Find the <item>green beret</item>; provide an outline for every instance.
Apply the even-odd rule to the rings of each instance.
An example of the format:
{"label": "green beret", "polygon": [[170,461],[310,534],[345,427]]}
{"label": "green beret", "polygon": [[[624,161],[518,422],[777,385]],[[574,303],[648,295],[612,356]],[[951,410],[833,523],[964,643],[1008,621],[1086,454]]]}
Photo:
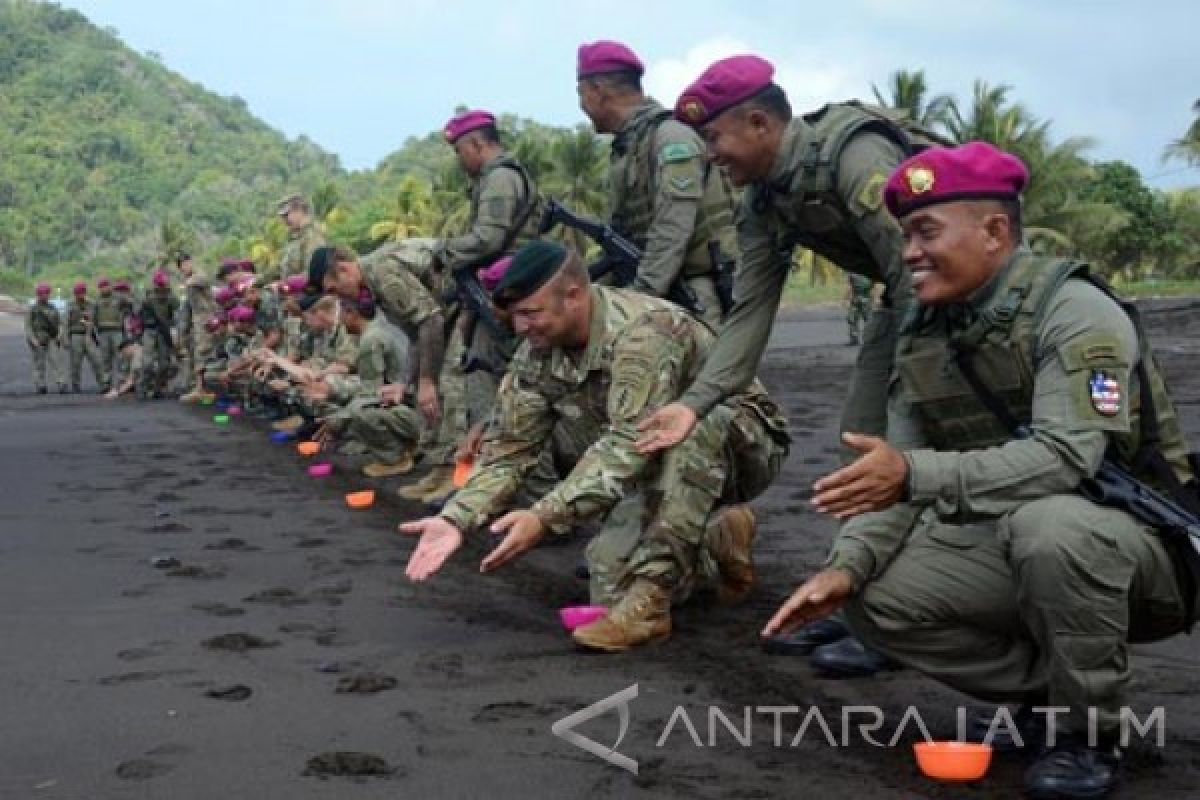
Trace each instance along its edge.
{"label": "green beret", "polygon": [[497,284],[492,296],[496,305],[503,308],[528,297],[536,292],[548,282],[559,270],[568,258],[568,250],[558,242],[538,240],[525,245],[513,256],[512,263]]}

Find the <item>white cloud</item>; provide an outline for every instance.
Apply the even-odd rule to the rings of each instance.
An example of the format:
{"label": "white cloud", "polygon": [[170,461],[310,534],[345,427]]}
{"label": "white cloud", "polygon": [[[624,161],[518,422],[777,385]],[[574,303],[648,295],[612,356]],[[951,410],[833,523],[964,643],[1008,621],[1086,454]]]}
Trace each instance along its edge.
{"label": "white cloud", "polygon": [[812,49],[806,49],[797,55],[782,59],[759,51],[739,39],[721,36],[706,40],[688,49],[682,57],[661,59],[647,66],[644,83],[649,93],[666,105],[672,105],[682,90],[715,61],[734,55],[758,52],[775,66],[775,82],[785,90],[794,108],[799,112],[813,109],[833,100],[841,100],[862,96],[869,88],[869,81],[865,74],[829,59]]}

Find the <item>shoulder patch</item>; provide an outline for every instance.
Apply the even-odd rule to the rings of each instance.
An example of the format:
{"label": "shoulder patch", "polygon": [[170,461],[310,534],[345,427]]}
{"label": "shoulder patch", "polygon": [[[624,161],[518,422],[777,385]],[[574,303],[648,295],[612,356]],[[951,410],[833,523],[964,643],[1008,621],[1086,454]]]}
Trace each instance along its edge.
{"label": "shoulder patch", "polygon": [[688,142],[672,142],[662,146],[659,153],[659,157],[660,163],[665,164],[689,160],[700,155],[698,149],[692,144]]}
{"label": "shoulder patch", "polygon": [[857,198],[858,204],[867,210],[876,211],[881,207],[883,199],[883,190],[887,181],[887,176],[882,172],[875,172],[867,180]]}

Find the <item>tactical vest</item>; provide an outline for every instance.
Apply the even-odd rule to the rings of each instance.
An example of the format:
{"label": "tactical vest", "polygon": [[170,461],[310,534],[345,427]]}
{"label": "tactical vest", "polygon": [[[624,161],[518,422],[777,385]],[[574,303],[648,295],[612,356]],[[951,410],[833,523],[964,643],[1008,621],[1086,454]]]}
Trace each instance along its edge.
{"label": "tactical vest", "polygon": [[[955,360],[960,349],[968,356],[980,381],[1020,425],[1030,424],[1034,392],[1035,366],[1043,355],[1037,351],[1037,336],[1052,297],[1069,278],[1084,279],[1112,297],[1108,287],[1090,275],[1086,264],[1029,255],[1018,257],[1000,278],[991,298],[976,320],[960,333],[947,334],[945,315],[938,309],[914,307],[903,329],[897,353],[897,367],[906,395],[930,445],[937,450],[969,451],[1002,445],[1014,438],[1013,433],[990,411],[963,375]],[[1149,342],[1135,319],[1141,360],[1158,420],[1159,450],[1182,483],[1191,478],[1186,443],[1162,375],[1153,358]],[[1162,483],[1137,457],[1141,440],[1141,387],[1138,370],[1131,370],[1126,396],[1130,406],[1130,430],[1126,433],[1109,433],[1110,453],[1138,478],[1154,486]]]}
{"label": "tactical vest", "polygon": [[[875,133],[895,143],[906,158],[932,146],[950,144],[947,140],[909,120],[904,113],[852,101],[827,105],[802,117],[800,122],[807,127],[802,156],[790,186],[783,192],[762,181],[750,188],[750,202],[755,212],[768,216],[771,226],[780,236],[776,247],[788,254],[798,244],[832,261],[844,269],[883,281],[883,276],[872,252],[862,240],[852,224],[855,216],[837,191],[839,162],[848,142],[861,133]],[[820,225],[802,223],[820,214]],[[899,288],[888,286],[893,295]]]}
{"label": "tactical vest", "polygon": [[[627,141],[623,169],[616,169],[618,156],[614,150],[611,180],[612,226],[644,252],[654,217],[659,175],[657,136],[660,126],[673,116],[671,111],[660,109],[645,116],[623,136]],[[714,268],[708,242],[716,238],[723,254],[732,257],[738,254],[733,218],[732,188],[725,173],[706,162],[702,172],[703,192],[691,237],[688,241],[681,274],[688,277],[710,275]],[[700,143],[700,153],[702,158],[704,145]]]}
{"label": "tactical vest", "polygon": [[[169,293],[163,293],[157,290],[149,293],[143,301],[143,305],[149,307],[154,313],[157,318],[157,322],[168,328],[174,324],[174,316],[175,304],[171,302],[173,298]],[[147,314],[144,323],[145,327],[149,328],[157,326],[154,318]]]}
{"label": "tactical vest", "polygon": [[77,302],[73,301],[68,306],[67,312],[68,328],[68,333],[73,334],[85,334],[87,331],[87,325],[85,321],[85,317],[88,313],[88,309],[86,305],[81,305]]}
{"label": "tactical vest", "polygon": [[533,182],[526,169],[509,154],[503,154],[486,165],[471,193],[470,216],[470,224],[473,225],[478,217],[483,179],[495,169],[506,168],[517,173],[522,183],[523,191],[514,219],[516,230],[506,232],[505,247],[493,257],[497,260],[512,253],[539,237],[541,199]]}
{"label": "tactical vest", "polygon": [[47,304],[35,303],[30,309],[30,326],[34,335],[40,339],[44,338],[53,340],[58,338],[59,332],[60,317],[56,309]]}
{"label": "tactical vest", "polygon": [[97,329],[103,332],[121,330],[124,316],[119,298],[111,294],[107,296],[101,295],[95,303],[95,322]]}

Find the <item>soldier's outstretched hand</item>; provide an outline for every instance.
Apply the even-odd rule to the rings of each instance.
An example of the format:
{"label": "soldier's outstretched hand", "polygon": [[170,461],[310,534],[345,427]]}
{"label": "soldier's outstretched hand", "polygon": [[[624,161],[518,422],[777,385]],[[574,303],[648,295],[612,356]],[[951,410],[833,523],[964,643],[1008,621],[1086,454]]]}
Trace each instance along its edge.
{"label": "soldier's outstretched hand", "polygon": [[842,438],[847,445],[863,455],[852,463],[817,481],[814,485],[813,504],[817,512],[831,515],[838,519],[845,519],[864,513],[883,510],[903,499],[908,473],[908,464],[902,453],[880,438],[861,434],[845,433]]}
{"label": "soldier's outstretched hand", "polygon": [[445,518],[434,516],[406,523],[402,523],[399,527],[400,532],[412,535],[419,535],[420,539],[406,566],[406,574],[409,579],[416,582],[424,581],[441,569],[447,559],[460,548],[464,540],[462,532]]}
{"label": "soldier's outstretched hand", "polygon": [[790,632],[803,625],[823,619],[841,608],[853,593],[853,580],[849,573],[840,569],[825,569],[809,579],[795,591],[766,624],[761,633],[764,638]]}
{"label": "soldier's outstretched hand", "polygon": [[674,447],[688,437],[697,424],[697,414],[683,403],[671,403],[659,409],[638,424],[638,429],[642,434],[635,444],[638,454],[649,455]]}
{"label": "soldier's outstretched hand", "polygon": [[506,533],[505,537],[481,563],[481,572],[488,572],[520,556],[536,545],[544,536],[547,531],[540,518],[530,511],[519,510],[507,513],[491,525],[491,531],[495,534]]}

